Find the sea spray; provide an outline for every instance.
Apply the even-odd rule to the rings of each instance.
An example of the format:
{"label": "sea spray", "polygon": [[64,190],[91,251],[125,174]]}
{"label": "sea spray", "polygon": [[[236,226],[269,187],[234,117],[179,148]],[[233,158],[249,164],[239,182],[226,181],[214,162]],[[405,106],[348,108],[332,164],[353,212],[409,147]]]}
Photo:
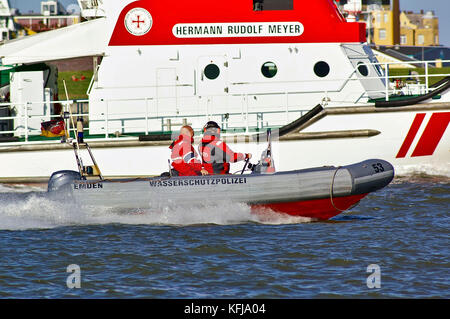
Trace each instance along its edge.
{"label": "sea spray", "polygon": [[206,200],[193,206],[186,206],[169,202],[151,202],[147,207],[130,210],[118,210],[114,207],[105,206],[101,207],[91,207],[81,205],[63,197],[56,199],[50,198],[46,192],[30,192],[24,193],[20,192],[10,193],[0,193],[0,230],[50,229],[58,227],[92,225],[117,224],[186,226],[203,224],[232,225],[250,223],[257,223],[274,225],[310,222],[309,218],[295,217],[278,214],[266,209],[259,212],[252,211],[250,206],[240,203],[233,203],[225,201],[218,203],[213,203]]}

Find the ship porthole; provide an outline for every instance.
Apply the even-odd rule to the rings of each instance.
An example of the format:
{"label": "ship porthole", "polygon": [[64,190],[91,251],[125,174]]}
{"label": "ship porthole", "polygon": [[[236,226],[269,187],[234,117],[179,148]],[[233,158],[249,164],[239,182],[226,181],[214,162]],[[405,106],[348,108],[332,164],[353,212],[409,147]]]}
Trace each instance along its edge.
{"label": "ship porthole", "polygon": [[329,74],[330,70],[330,68],[329,64],[323,61],[322,61],[315,63],[314,70],[315,74],[319,77],[325,77]]}
{"label": "ship porthole", "polygon": [[204,72],[205,75],[208,79],[213,80],[218,78],[220,74],[220,70],[218,66],[214,64],[210,64],[205,67]]}
{"label": "ship porthole", "polygon": [[367,66],[362,62],[359,62],[357,68],[358,72],[363,76],[365,77],[369,75],[369,71]]}
{"label": "ship porthole", "polygon": [[267,78],[272,78],[277,74],[278,70],[276,64],[272,62],[268,62],[264,63],[261,69],[262,74]]}

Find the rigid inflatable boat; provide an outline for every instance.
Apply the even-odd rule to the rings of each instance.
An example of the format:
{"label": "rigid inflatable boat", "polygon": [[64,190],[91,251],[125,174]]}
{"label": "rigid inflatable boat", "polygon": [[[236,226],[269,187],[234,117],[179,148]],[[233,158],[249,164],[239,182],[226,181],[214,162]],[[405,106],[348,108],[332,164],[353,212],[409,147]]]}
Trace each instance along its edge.
{"label": "rigid inflatable boat", "polygon": [[382,189],[390,183],[394,176],[394,168],[390,163],[379,159],[373,159],[350,165],[339,167],[327,166],[300,170],[271,173],[261,173],[261,163],[251,166],[252,170],[251,174],[178,177],[169,175],[159,177],[128,180],[86,179],[77,171],[57,171],[51,177],[48,184],[48,191],[59,198],[64,194],[81,205],[110,207],[116,209],[132,211],[136,209],[145,209],[168,204],[176,204],[195,207],[200,204],[227,202],[244,203],[250,205],[255,213],[269,209],[275,212],[321,220],[326,220],[354,206],[369,193]]}

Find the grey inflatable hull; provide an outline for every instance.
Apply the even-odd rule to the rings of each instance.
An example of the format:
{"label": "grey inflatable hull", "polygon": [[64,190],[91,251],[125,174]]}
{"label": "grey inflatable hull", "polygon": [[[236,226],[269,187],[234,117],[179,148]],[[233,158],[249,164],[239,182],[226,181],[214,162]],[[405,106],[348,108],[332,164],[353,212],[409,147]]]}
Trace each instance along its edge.
{"label": "grey inflatable hull", "polygon": [[82,180],[77,172],[69,171],[55,172],[49,180],[49,192],[61,196],[65,194],[73,200],[83,205],[94,206],[103,206],[123,210],[145,209],[170,203],[189,206],[201,205],[209,202],[218,203],[223,201],[249,204],[255,212],[266,209],[295,216],[301,216],[322,220],[326,220],[355,205],[368,194],[383,188],[389,184],[394,177],[394,167],[384,160],[373,159],[342,167],[323,167],[270,174],[219,175],[211,176],[168,177],[128,180]]}

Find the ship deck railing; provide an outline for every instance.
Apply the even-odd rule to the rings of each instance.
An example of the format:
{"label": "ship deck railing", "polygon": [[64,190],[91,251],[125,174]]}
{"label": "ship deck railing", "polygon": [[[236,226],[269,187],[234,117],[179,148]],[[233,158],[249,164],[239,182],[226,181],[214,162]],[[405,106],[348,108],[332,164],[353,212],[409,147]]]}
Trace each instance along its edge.
{"label": "ship deck railing", "polygon": [[[241,112],[219,113],[211,113],[208,109],[202,114],[185,113],[180,115],[162,115],[152,116],[155,112],[149,107],[149,103],[157,99],[153,97],[126,99],[111,99],[102,101],[106,104],[106,111],[101,114],[93,116],[84,111],[83,107],[89,100],[44,101],[23,103],[0,103],[0,137],[13,136],[18,138],[18,142],[5,142],[0,145],[12,145],[26,143],[42,143],[52,141],[46,138],[40,137],[40,128],[30,128],[30,121],[35,120],[45,121],[61,117],[60,115],[32,115],[28,114],[28,108],[34,104],[46,105],[59,104],[74,109],[73,118],[83,117],[87,124],[91,121],[104,122],[102,134],[90,134],[89,124],[84,129],[86,137],[94,140],[123,139],[136,139],[139,135],[168,134],[195,119],[205,121],[212,119],[218,120],[226,132],[233,134],[255,134],[269,128],[276,128],[285,125],[306,113],[316,105],[292,105],[291,98],[300,96],[306,93],[323,93],[324,97],[321,103],[325,106],[329,104],[333,106],[326,98],[334,91],[299,91],[295,92],[261,93],[253,94],[228,94],[207,96],[211,99],[231,96],[240,99],[241,107]],[[411,65],[411,62],[363,63],[367,65],[375,65],[379,76],[357,76],[359,64],[347,77],[340,79],[321,79],[316,81],[344,81],[337,92],[350,81],[371,80],[381,80],[388,84],[384,90],[363,92],[355,101],[330,101],[336,103],[346,103],[362,106],[371,104],[370,95],[379,94],[380,98],[388,101],[405,94],[405,89],[395,86],[397,79],[410,84],[406,88],[412,90],[408,93],[415,95],[426,94],[435,89],[430,84],[433,78],[442,78],[450,76],[450,74],[430,72],[432,65],[450,63],[450,59],[437,61],[414,61],[415,65],[422,63],[424,67],[424,74],[393,75],[389,75],[391,65]],[[132,110],[126,113],[113,113],[108,110],[108,104],[116,101],[142,101],[146,105],[144,110]],[[249,107],[249,101],[253,98],[268,95],[279,96],[281,104],[268,106],[264,110],[252,111]],[[145,122],[144,126],[119,125],[110,126],[110,122],[117,122],[120,115],[128,120],[140,120]],[[16,115],[10,116],[2,116],[1,108],[16,109]],[[276,115],[279,120],[264,123],[264,115],[269,116]],[[149,121],[159,120],[160,124],[159,130],[149,126]],[[178,96],[177,99],[192,99],[192,96]],[[8,125],[8,121],[13,122],[9,130],[4,128]],[[72,134],[76,128],[70,127],[70,120],[68,125]],[[200,127],[193,127],[200,132]],[[89,91],[94,84],[90,83]],[[198,108],[198,104],[190,109]]]}
{"label": "ship deck railing", "polygon": [[[422,93],[419,94],[427,94],[436,88],[430,86],[431,83],[430,78],[442,78],[449,77],[450,73],[430,73],[430,70],[436,68],[440,69],[444,65],[450,63],[450,60],[442,60],[409,61],[401,62],[402,61],[390,62],[364,63],[365,64],[383,68],[383,73],[380,72],[380,77],[384,79],[385,83],[391,84],[384,87],[386,87],[384,91],[379,91],[376,93],[384,93],[384,97],[385,101],[389,101],[392,95],[395,95],[403,91],[399,88],[395,86],[395,80],[405,80],[403,84],[415,84]],[[393,65],[397,68],[403,66],[410,69],[410,74],[406,75],[390,75],[390,71]],[[423,64],[424,74],[419,74],[417,71],[413,73],[417,66],[421,66]],[[374,77],[366,77],[366,79],[371,79]],[[375,94],[375,91],[370,92]],[[414,68],[410,66],[416,66]]]}
{"label": "ship deck railing", "polygon": [[[90,134],[90,130],[89,126],[84,127],[85,138],[93,141],[110,140],[117,140],[118,137],[122,140],[135,140],[141,135],[164,134],[172,134],[172,132],[184,125],[190,124],[189,120],[196,118],[201,120],[205,119],[206,114],[196,114],[157,116],[151,116],[147,113],[142,113],[132,112],[116,114],[107,112],[101,116],[90,116],[88,112],[75,112],[71,113],[75,126],[78,118],[83,118],[85,123],[89,123],[89,120],[99,120],[104,122],[104,134]],[[59,143],[60,137],[47,138],[40,135],[42,130],[30,127],[29,122],[33,120],[39,120],[43,122],[63,117],[60,115],[32,115],[28,114],[28,108],[33,104],[61,104],[67,107],[75,107],[79,110],[84,108],[79,106],[90,101],[86,100],[70,100],[68,101],[57,101],[18,103],[0,103],[0,109],[3,107],[9,108],[13,106],[16,108],[22,107],[20,115],[0,117],[0,137],[15,136],[19,140],[11,142],[6,139],[0,145],[17,145],[25,143]],[[208,113],[207,118],[220,118],[219,122],[223,128],[225,134],[240,135],[256,134],[266,129],[269,125],[264,123],[264,114],[285,115],[286,109],[281,111],[247,112],[225,113]],[[118,121],[114,116],[124,116],[128,120],[143,120],[147,123],[152,120],[156,120],[160,121],[162,129],[158,131],[150,130],[149,125],[141,126],[122,125],[120,126],[115,125],[113,130],[108,129],[108,121]],[[257,123],[250,123],[250,121],[243,120],[240,125],[231,126],[228,122],[228,118],[233,117],[249,118],[251,116],[256,116]],[[1,130],[2,121],[17,121],[21,125],[16,125],[14,129],[10,130]],[[66,123],[71,137],[75,137],[76,128],[73,128],[71,119],[66,119]],[[305,109],[303,110],[287,110],[289,114],[294,112],[296,117],[300,117],[309,110]],[[272,123],[271,128],[281,127],[284,123],[282,120],[279,124]],[[133,130],[133,133],[121,133],[125,130]]]}

